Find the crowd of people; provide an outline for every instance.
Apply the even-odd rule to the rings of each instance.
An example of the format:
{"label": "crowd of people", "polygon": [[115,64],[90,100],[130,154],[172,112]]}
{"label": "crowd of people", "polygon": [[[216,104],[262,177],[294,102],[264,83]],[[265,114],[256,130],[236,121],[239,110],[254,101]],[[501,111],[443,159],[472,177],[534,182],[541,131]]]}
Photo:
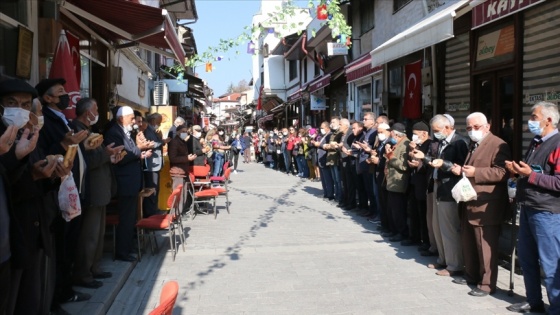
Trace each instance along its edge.
{"label": "crowd of people", "polygon": [[[336,118],[321,123],[319,131],[313,127],[260,130],[256,150],[266,167],[306,179],[320,180],[322,187],[323,198],[346,211],[368,218],[389,242],[399,242],[404,246],[417,246],[422,256],[432,256],[436,259],[426,267],[436,270],[435,275],[453,277],[453,283],[474,286],[469,295],[479,297],[495,294],[497,287],[499,238],[502,224],[508,215],[509,204],[513,201],[508,194],[508,182],[517,181],[516,201],[521,207],[518,253],[525,281],[527,301],[510,305],[508,311],[545,313],[540,286],[539,264],[544,272],[544,282],[550,305],[548,314],[560,314],[560,282],[557,272],[560,255],[560,233],[557,222],[560,218],[560,138],[557,127],[559,116],[557,104],[541,102],[533,106],[528,129],[535,136],[521,162],[512,160],[512,150],[506,142],[490,131],[491,125],[484,113],[472,112],[466,119],[467,137],[454,128],[454,118],[450,115],[435,115],[429,123],[417,122],[408,128],[402,123],[393,123],[386,114],[365,113],[363,121],[352,121]],[[462,178],[467,178],[477,195],[477,199],[464,202],[456,202],[452,191]]]}
{"label": "crowd of people", "polygon": [[[559,258],[558,201],[560,194],[560,138],[557,127],[559,116],[557,105],[541,101],[533,107],[528,127],[535,136],[522,161],[513,161],[508,144],[492,133],[487,117],[477,111],[466,118],[468,138],[455,131],[453,116],[436,114],[429,123],[417,122],[408,129],[401,122],[392,123],[388,116],[366,112],[362,121],[334,118],[318,127],[247,130],[234,130],[228,134],[223,128],[212,124],[203,127],[187,123],[179,116],[166,138],[161,131],[162,116],[156,112],[145,117],[128,106],[116,108],[102,136],[97,132],[98,108],[95,99],[83,98],[77,102],[74,119],[70,120],[63,114],[69,102],[64,79],[46,79],[33,87],[23,80],[11,79],[0,82],[0,104],[3,112],[0,131],[0,314],[65,314],[60,304],[90,299],[89,295],[74,290],[73,286],[99,288],[113,274],[100,268],[107,209],[112,202],[120,218],[116,234],[116,260],[136,261],[134,243],[139,191],[151,187],[156,192],[142,201],[143,217],[158,214],[159,177],[165,163],[164,148],[166,144],[174,187],[185,182],[191,166],[210,166],[209,175],[222,176],[226,164],[237,173],[240,155],[243,163],[250,163],[254,152],[256,160],[271,169],[305,179],[320,181],[324,199],[347,211],[353,211],[373,222],[388,240],[407,246],[417,245],[422,255],[436,257],[429,266],[440,276],[454,276],[454,283],[475,285],[469,295],[480,297],[496,293],[499,237],[508,199],[507,181],[514,178],[517,183],[516,201],[521,207],[518,253],[525,280],[527,301],[507,307],[514,312],[545,312],[540,286],[542,268],[550,305],[549,314],[560,314],[560,278],[556,276]],[[478,199],[457,203],[452,190],[463,177],[468,179]],[[183,212],[190,208],[188,201]]]}

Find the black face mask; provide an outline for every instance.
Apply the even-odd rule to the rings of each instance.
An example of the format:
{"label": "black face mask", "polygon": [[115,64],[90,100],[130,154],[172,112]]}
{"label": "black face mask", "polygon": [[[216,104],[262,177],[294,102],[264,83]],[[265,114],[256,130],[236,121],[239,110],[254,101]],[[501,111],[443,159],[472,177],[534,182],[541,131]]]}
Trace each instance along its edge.
{"label": "black face mask", "polygon": [[68,106],[70,101],[68,93],[64,95],[60,95],[59,98],[60,101],[59,102],[55,104],[60,110],[65,110]]}

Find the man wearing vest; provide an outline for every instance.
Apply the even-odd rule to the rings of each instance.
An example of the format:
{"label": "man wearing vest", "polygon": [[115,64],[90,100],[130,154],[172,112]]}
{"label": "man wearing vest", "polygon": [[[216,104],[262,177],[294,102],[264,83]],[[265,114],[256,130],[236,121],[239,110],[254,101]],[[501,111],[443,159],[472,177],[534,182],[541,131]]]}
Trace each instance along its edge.
{"label": "man wearing vest", "polygon": [[548,314],[560,314],[560,278],[558,272],[560,257],[560,193],[560,137],[557,127],[559,119],[559,114],[557,105],[547,102],[540,102],[532,107],[532,113],[528,123],[529,131],[535,135],[522,161],[506,161],[506,168],[511,172],[518,175],[516,199],[521,206],[519,223],[518,246],[518,258],[523,272],[527,301],[511,305],[506,308],[514,312],[520,312],[545,313],[541,290],[541,266],[544,274],[544,282],[550,305]]}

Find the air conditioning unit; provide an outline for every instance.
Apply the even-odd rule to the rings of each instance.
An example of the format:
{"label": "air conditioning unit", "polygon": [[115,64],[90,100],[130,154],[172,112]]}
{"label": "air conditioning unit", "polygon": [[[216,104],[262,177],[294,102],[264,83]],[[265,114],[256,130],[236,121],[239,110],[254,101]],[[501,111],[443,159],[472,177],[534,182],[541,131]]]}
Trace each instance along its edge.
{"label": "air conditioning unit", "polygon": [[161,81],[158,81],[154,82],[154,89],[153,93],[154,105],[157,106],[162,106],[169,105],[169,88],[167,84],[165,82]]}

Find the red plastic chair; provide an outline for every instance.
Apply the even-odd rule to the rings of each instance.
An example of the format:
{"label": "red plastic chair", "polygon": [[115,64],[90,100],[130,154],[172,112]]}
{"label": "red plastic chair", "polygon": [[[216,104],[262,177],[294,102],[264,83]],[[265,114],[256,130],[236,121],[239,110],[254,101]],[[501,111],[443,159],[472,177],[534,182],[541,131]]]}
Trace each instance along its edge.
{"label": "red plastic chair", "polygon": [[[199,204],[207,202],[212,201],[213,205],[213,209],[216,219],[216,199],[220,193],[209,188],[210,182],[206,182],[203,184],[197,184],[195,181],[195,176],[192,172],[189,175],[189,182],[190,187],[189,192],[192,198],[192,202],[190,211],[195,211],[197,206],[200,212]],[[208,214],[208,210],[206,213]]]}
{"label": "red plastic chair", "polygon": [[160,301],[159,306],[149,313],[149,315],[171,315],[178,295],[179,286],[176,281],[169,281],[163,286],[162,291],[160,295]]}
{"label": "red plastic chair", "polygon": [[223,178],[221,180],[217,180],[213,177],[211,178],[212,180],[212,185],[210,189],[215,191],[218,192],[219,196],[225,196],[226,200],[226,209],[229,215],[230,211],[229,210],[229,198],[228,193],[229,191],[227,186],[228,186],[229,179],[232,171],[233,171],[233,168],[229,168],[225,170]]}

